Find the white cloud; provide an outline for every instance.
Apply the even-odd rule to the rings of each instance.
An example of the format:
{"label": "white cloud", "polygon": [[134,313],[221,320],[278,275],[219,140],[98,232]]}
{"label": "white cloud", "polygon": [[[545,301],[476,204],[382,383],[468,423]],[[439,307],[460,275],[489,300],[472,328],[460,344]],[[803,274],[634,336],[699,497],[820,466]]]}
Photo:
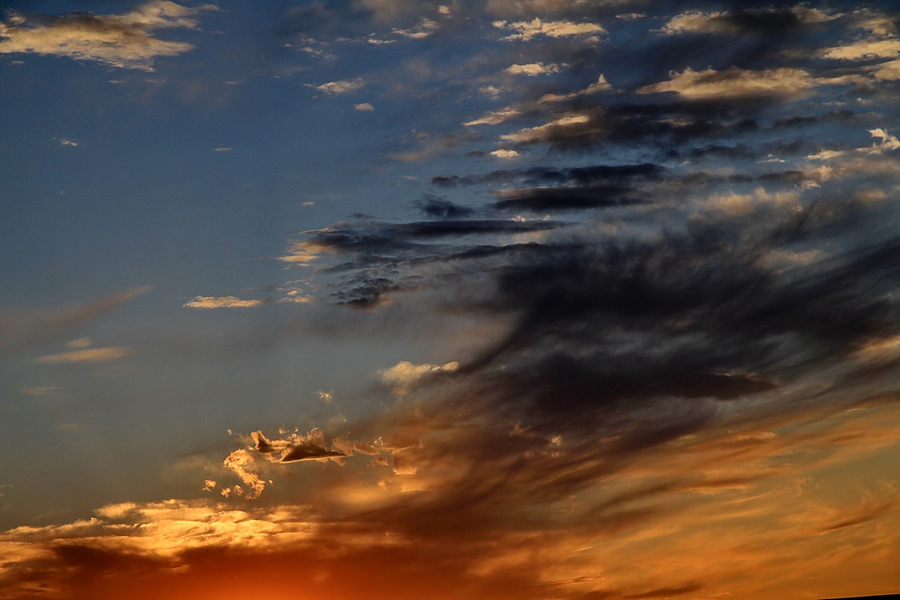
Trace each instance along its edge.
{"label": "white cloud", "polygon": [[790,68],[779,68],[754,71],[732,67],[725,71],[709,69],[702,71],[694,71],[690,68],[680,73],[670,72],[670,80],[647,86],[637,91],[642,94],[669,92],[675,92],[688,98],[731,98],[751,96],[794,95],[800,94],[819,84],[842,83],[835,80],[825,80],[813,78],[806,71]]}
{"label": "white cloud", "polygon": [[36,17],[13,12],[5,23],[0,23],[0,54],[23,53],[64,56],[79,60],[91,60],[115,67],[152,71],[154,58],[165,56],[176,56],[194,48],[190,43],[157,39],[153,34],[157,30],[175,28],[195,28],[198,22],[192,17],[202,11],[217,9],[213,5],[203,5],[197,8],[188,8],[167,0],[154,0],[121,15],[100,15],[84,12],[45,17]]}
{"label": "white cloud", "polygon": [[117,359],[130,355],[130,349],[123,347],[102,347],[77,350],[62,353],[53,355],[42,356],[37,359],[38,362],[53,364],[89,362],[103,362]]}
{"label": "white cloud", "polygon": [[357,104],[354,106],[354,110],[359,111],[368,111],[370,112],[375,110],[372,104],[368,103],[360,103],[362,104]]}
{"label": "white cloud", "polygon": [[529,21],[524,21],[509,23],[505,21],[496,21],[492,24],[497,28],[515,31],[504,40],[522,40],[526,41],[540,35],[553,38],[589,35],[598,35],[607,32],[603,27],[595,23],[576,23],[569,21],[542,21],[539,17]]}
{"label": "white cloud", "polygon": [[208,309],[219,308],[250,307],[258,306],[269,302],[268,300],[262,299],[256,299],[244,300],[234,296],[216,297],[208,297],[198,296],[183,305],[185,307]]}
{"label": "white cloud", "polygon": [[441,365],[428,364],[416,365],[407,361],[402,361],[393,367],[381,370],[377,372],[383,383],[391,387],[398,396],[403,396],[409,394],[418,382],[425,376],[439,373],[455,372],[459,367],[458,362],[452,362]]}
{"label": "white cloud", "polygon": [[519,152],[513,150],[503,149],[500,149],[490,152],[491,155],[502,159],[510,159],[515,158],[520,156]]}
{"label": "white cloud", "polygon": [[312,87],[319,91],[332,96],[347,94],[355,92],[361,89],[365,86],[365,82],[360,78],[349,80],[343,80],[325,83],[320,85],[308,84],[308,87]]}
{"label": "white cloud", "polygon": [[507,68],[505,71],[514,75],[522,74],[528,76],[536,76],[545,74],[556,73],[560,71],[559,65],[555,63],[546,64],[542,63],[531,63],[529,64],[515,64]]}
{"label": "white cloud", "polygon": [[895,136],[890,135],[885,129],[877,128],[869,131],[870,134],[877,139],[882,141],[878,144],[873,145],[871,152],[875,152],[880,153],[886,150],[895,150],[900,148],[900,140]]}

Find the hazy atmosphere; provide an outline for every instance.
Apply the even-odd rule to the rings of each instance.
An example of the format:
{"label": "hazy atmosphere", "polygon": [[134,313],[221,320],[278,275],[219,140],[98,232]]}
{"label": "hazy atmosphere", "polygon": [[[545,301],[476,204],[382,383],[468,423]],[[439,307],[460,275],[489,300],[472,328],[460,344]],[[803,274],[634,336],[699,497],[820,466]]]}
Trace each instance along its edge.
{"label": "hazy atmosphere", "polygon": [[0,600],[59,600],[241,598],[251,594],[270,600],[806,600],[900,592],[900,10],[894,2],[743,2],[619,0],[225,0],[213,2],[11,0],[0,20]]}

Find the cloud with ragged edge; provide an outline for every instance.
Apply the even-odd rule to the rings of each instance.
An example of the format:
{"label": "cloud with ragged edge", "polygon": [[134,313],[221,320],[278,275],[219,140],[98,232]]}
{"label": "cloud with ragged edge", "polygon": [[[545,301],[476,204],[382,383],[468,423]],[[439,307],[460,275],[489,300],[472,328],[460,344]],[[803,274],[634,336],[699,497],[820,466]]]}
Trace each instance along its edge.
{"label": "cloud with ragged edge", "polygon": [[0,23],[0,54],[28,53],[68,57],[78,60],[95,61],[112,67],[153,71],[154,60],[160,57],[174,57],[194,49],[191,43],[159,39],[155,35],[156,31],[177,28],[195,29],[198,25],[197,14],[218,9],[210,4],[189,8],[167,0],[155,0],[138,6],[129,12],[117,15],[100,15],[82,12],[51,16],[10,12],[4,22]]}
{"label": "cloud with ragged edge", "polygon": [[728,70],[721,72],[711,69],[698,72],[688,69],[683,72],[671,74],[670,80],[641,88],[638,93],[646,94],[668,92],[675,92],[688,98],[704,99],[709,98],[730,98],[779,95],[789,96],[806,93],[818,82],[803,70],[787,68],[771,69],[759,71],[750,71],[733,67]]}
{"label": "cloud with ragged edge", "polygon": [[562,38],[564,37],[589,36],[593,39],[607,31],[599,24],[588,22],[578,23],[570,21],[548,21],[537,18],[530,21],[509,22],[505,21],[496,21],[492,24],[497,28],[509,30],[515,32],[508,35],[504,40],[512,40],[529,41],[536,37]]}
{"label": "cloud with ragged edge", "polygon": [[308,87],[311,87],[330,96],[334,96],[351,94],[363,88],[366,84],[362,78],[354,78],[356,79],[342,80],[329,82],[317,85],[308,83]]}

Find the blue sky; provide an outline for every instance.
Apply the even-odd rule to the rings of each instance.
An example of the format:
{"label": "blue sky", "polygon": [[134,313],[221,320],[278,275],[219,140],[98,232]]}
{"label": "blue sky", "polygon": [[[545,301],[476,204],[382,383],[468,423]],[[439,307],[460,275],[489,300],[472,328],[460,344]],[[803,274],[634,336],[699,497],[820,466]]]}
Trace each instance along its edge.
{"label": "blue sky", "polygon": [[897,9],[887,2],[648,2],[640,0],[376,0],[182,3],[150,2],[11,2],[0,20],[0,439],[0,585],[2,598],[114,598],[137,577],[147,598],[250,591],[288,598],[303,584],[309,597],[443,598],[810,598],[897,592],[898,457],[900,334],[898,235],[900,34]]}

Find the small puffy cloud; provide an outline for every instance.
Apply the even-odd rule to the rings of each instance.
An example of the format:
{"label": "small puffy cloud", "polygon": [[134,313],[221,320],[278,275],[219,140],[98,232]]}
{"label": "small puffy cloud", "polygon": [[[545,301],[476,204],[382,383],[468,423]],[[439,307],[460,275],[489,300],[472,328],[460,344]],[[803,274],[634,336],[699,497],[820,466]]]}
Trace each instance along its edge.
{"label": "small puffy cloud", "polygon": [[503,39],[507,40],[520,40],[527,41],[537,36],[544,36],[553,38],[602,34],[607,31],[597,23],[577,23],[570,21],[542,21],[539,17],[529,21],[524,21],[508,23],[507,21],[496,21],[492,24],[497,28],[510,30],[514,32]]}
{"label": "small puffy cloud", "polygon": [[817,80],[804,70],[790,68],[778,68],[753,71],[732,67],[725,71],[710,69],[695,71],[689,68],[680,73],[671,72],[669,80],[641,88],[638,92],[644,94],[667,92],[675,92],[687,98],[696,99],[721,98],[733,98],[759,96],[788,96],[804,93],[818,84],[828,82]]}
{"label": "small puffy cloud", "polygon": [[233,148],[231,147],[218,147],[213,149],[214,152],[228,152],[233,150]]}
{"label": "small puffy cloud", "polygon": [[504,149],[500,149],[490,152],[491,155],[502,159],[510,159],[515,158],[520,156],[519,152],[514,150]]}
{"label": "small puffy cloud", "polygon": [[546,64],[538,62],[540,63],[520,64],[515,64],[504,70],[510,74],[517,75],[536,76],[545,74],[556,73],[560,71],[560,67],[555,63]]}
{"label": "small puffy cloud", "polygon": [[401,396],[409,394],[423,377],[441,373],[448,373],[456,371],[459,367],[458,362],[450,362],[443,365],[424,364],[416,365],[407,361],[402,361],[393,367],[377,371],[382,382],[392,388],[397,395]]}
{"label": "small puffy cloud", "polygon": [[87,362],[91,363],[108,361],[122,358],[130,354],[130,349],[125,347],[103,347],[101,348],[92,348],[75,350],[58,354],[43,356],[38,358],[37,361],[42,363],[55,364],[74,363]]}
{"label": "small puffy cloud", "polygon": [[868,40],[842,46],[827,49],[822,52],[823,58],[842,60],[865,60],[879,58],[892,58],[900,55],[900,39],[886,39],[884,40]]}
{"label": "small puffy cloud", "polygon": [[348,94],[353,93],[361,89],[365,86],[364,80],[359,78],[348,80],[342,80],[325,83],[320,85],[308,84],[308,87],[312,87],[317,90],[328,95],[333,96]]}
{"label": "small puffy cloud", "polygon": [[183,305],[185,307],[208,309],[219,308],[253,307],[268,303],[270,301],[263,299],[256,299],[244,300],[234,296],[216,297],[208,297],[198,296]]}
{"label": "small puffy cloud", "polygon": [[75,141],[63,138],[59,138],[58,140],[60,144],[60,145],[64,146],[73,147],[78,147],[79,143]]}
{"label": "small puffy cloud", "polygon": [[196,28],[197,20],[193,17],[202,11],[217,9],[211,5],[190,8],[165,0],[155,0],[139,6],[129,12],[118,15],[98,15],[87,12],[68,13],[56,16],[30,15],[12,12],[5,22],[0,23],[0,54],[29,53],[70,57],[77,60],[91,60],[115,67],[152,71],[154,58],[165,56],[176,56],[193,49],[194,45],[184,42],[157,39],[153,34],[158,30],[176,28]]}
{"label": "small puffy cloud", "polygon": [[895,150],[900,148],[900,141],[896,136],[890,135],[886,130],[879,128],[868,131],[872,136],[881,142],[873,146],[872,151],[880,153],[886,150]]}
{"label": "small puffy cloud", "polygon": [[375,110],[372,104],[368,103],[361,103],[354,106],[354,110],[359,111],[370,112]]}

